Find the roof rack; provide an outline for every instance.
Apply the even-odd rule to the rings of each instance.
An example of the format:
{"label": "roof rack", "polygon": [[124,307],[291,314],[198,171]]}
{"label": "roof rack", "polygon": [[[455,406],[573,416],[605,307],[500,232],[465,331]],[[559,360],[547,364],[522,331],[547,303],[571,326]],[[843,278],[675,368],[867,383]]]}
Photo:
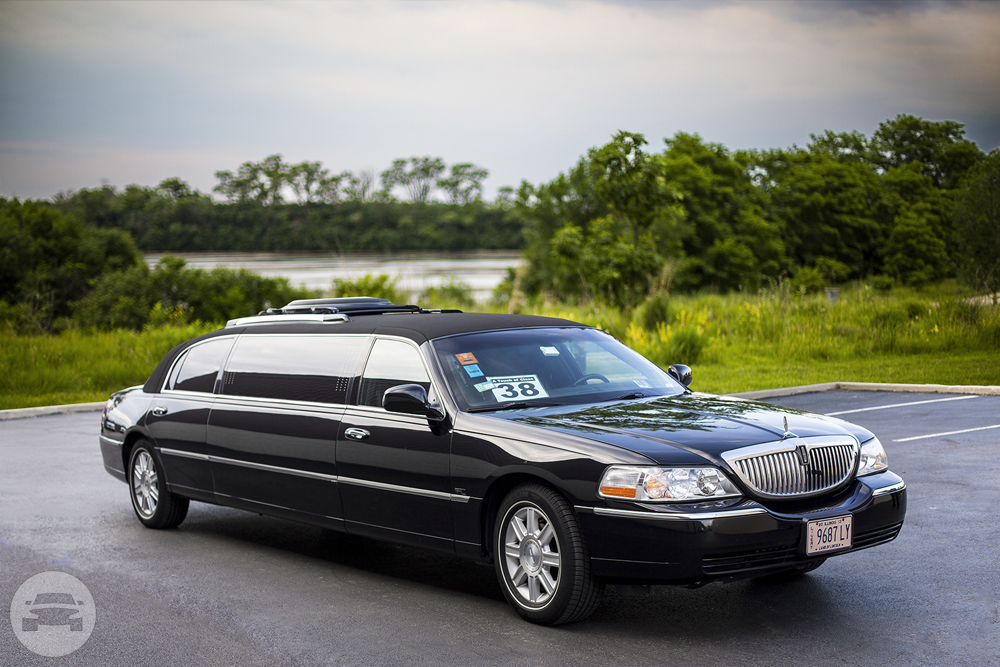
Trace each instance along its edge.
{"label": "roof rack", "polygon": [[226,327],[283,322],[301,321],[324,322],[341,322],[352,321],[350,316],[404,313],[460,313],[460,310],[423,309],[417,305],[397,305],[387,299],[370,297],[343,297],[339,298],[305,299],[293,301],[281,308],[270,308],[260,312],[255,316],[234,319],[227,322]]}
{"label": "roof rack", "polygon": [[306,313],[341,313],[358,315],[363,314],[379,314],[389,312],[421,312],[421,308],[416,305],[397,305],[385,298],[361,297],[344,297],[340,298],[307,299],[296,300],[279,309],[267,309],[258,315],[276,315]]}

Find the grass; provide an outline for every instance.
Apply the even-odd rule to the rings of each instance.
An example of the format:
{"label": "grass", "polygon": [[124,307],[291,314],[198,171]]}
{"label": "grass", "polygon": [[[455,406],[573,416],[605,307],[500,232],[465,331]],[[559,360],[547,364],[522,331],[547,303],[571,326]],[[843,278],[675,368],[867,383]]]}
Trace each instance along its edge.
{"label": "grass", "polygon": [[[972,303],[950,282],[926,290],[900,289],[882,293],[862,284],[841,288],[839,301],[832,305],[824,295],[799,295],[784,285],[752,294],[660,295],[657,307],[624,311],[597,304],[574,305],[541,301],[516,307],[521,312],[564,317],[605,329],[658,364],[685,363],[693,368],[695,390],[722,393],[836,381],[1000,385],[1000,306]],[[161,357],[174,345],[215,328],[212,324],[166,325],[141,331],[89,332],[71,330],[52,336],[27,336],[0,329],[0,409],[106,400],[114,390],[144,382]],[[484,308],[505,313],[509,308],[495,304]],[[448,308],[458,305],[443,302],[423,305]]]}
{"label": "grass", "polygon": [[218,327],[197,324],[181,326],[167,326],[141,331],[85,332],[70,330],[58,335],[17,335],[8,330],[0,332],[0,409],[105,401],[115,390],[143,383],[161,358],[174,346],[188,339]]}
{"label": "grass", "polygon": [[522,307],[524,312],[565,317],[603,328],[663,367],[680,362],[693,367],[696,390],[721,393],[838,381],[991,385],[1000,385],[1000,307],[970,302],[953,284],[945,283],[929,290],[899,289],[885,294],[862,284],[842,288],[837,303],[830,303],[824,295],[799,295],[785,285],[753,294],[663,296],[665,316],[651,322],[641,308],[632,313],[592,304],[575,307],[541,302]]}

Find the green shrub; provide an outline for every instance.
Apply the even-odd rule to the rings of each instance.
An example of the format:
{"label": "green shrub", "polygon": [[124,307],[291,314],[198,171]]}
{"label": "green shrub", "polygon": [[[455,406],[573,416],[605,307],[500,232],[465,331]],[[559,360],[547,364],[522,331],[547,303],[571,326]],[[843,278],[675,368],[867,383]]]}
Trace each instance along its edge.
{"label": "green shrub", "polygon": [[419,297],[419,302],[422,307],[429,308],[453,308],[466,309],[474,307],[476,303],[473,294],[471,285],[466,282],[457,280],[453,276],[448,282],[440,286],[427,288]]}
{"label": "green shrub", "polygon": [[310,290],[292,288],[287,279],[262,276],[245,269],[216,268],[209,271],[185,268],[185,260],[166,254],[152,270],[143,263],[122,271],[107,273],[97,280],[89,295],[75,304],[75,318],[83,326],[107,330],[116,328],[141,329],[152,319],[162,321],[161,315],[156,312],[157,307],[171,312],[174,320],[222,323],[231,318],[253,315],[269,307],[280,307],[293,300],[314,296]]}
{"label": "green shrub", "polygon": [[394,303],[401,304],[408,302],[408,297],[396,287],[396,279],[392,279],[387,273],[378,275],[366,274],[361,277],[353,280],[347,279],[334,279],[330,296],[335,297],[358,297],[363,296],[388,299]]}
{"label": "green shrub", "polygon": [[873,290],[880,292],[888,292],[894,287],[895,281],[891,276],[881,275],[875,275],[877,276],[872,276],[868,279],[868,283]]}
{"label": "green shrub", "polygon": [[672,320],[670,306],[670,300],[668,295],[664,293],[654,293],[645,299],[636,309],[634,315],[634,320],[642,327],[648,331],[655,331],[660,324],[670,324]]}
{"label": "green shrub", "polygon": [[673,332],[669,340],[669,345],[667,353],[670,358],[674,359],[673,363],[682,363],[690,366],[698,362],[708,342],[708,337],[693,328],[682,328]]}
{"label": "green shrub", "polygon": [[802,294],[810,294],[817,293],[823,290],[827,282],[820,270],[814,267],[801,267],[795,273],[790,281],[795,288]]}

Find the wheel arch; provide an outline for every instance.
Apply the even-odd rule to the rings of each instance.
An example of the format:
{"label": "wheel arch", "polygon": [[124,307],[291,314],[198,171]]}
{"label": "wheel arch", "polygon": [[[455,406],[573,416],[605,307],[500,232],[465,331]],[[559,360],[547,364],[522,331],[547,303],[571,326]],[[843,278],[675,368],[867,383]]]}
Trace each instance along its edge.
{"label": "wheel arch", "polygon": [[500,504],[511,490],[525,483],[536,483],[549,488],[555,492],[568,499],[568,494],[557,485],[542,475],[519,471],[514,471],[503,475],[494,480],[488,488],[484,496],[481,508],[480,525],[481,554],[486,561],[492,562],[493,558],[492,549],[492,535]]}
{"label": "wheel arch", "polygon": [[126,481],[129,482],[129,464],[132,451],[137,441],[142,440],[149,441],[151,446],[155,446],[149,435],[137,429],[133,429],[126,434],[121,448],[123,469],[126,475]]}

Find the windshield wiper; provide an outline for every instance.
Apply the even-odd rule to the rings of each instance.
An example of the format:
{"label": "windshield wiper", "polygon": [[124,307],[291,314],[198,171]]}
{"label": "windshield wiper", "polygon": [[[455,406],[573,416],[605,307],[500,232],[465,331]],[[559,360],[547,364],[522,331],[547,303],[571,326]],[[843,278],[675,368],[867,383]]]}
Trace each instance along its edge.
{"label": "windshield wiper", "polygon": [[482,406],[470,408],[466,411],[471,413],[478,412],[487,412],[511,409],[518,409],[532,407],[549,407],[559,405],[555,403],[546,403],[519,401],[503,403],[492,405]]}
{"label": "windshield wiper", "polygon": [[632,393],[628,393],[617,397],[617,399],[608,399],[611,400],[625,400],[636,399],[645,397],[645,394],[638,392],[634,392]]}

